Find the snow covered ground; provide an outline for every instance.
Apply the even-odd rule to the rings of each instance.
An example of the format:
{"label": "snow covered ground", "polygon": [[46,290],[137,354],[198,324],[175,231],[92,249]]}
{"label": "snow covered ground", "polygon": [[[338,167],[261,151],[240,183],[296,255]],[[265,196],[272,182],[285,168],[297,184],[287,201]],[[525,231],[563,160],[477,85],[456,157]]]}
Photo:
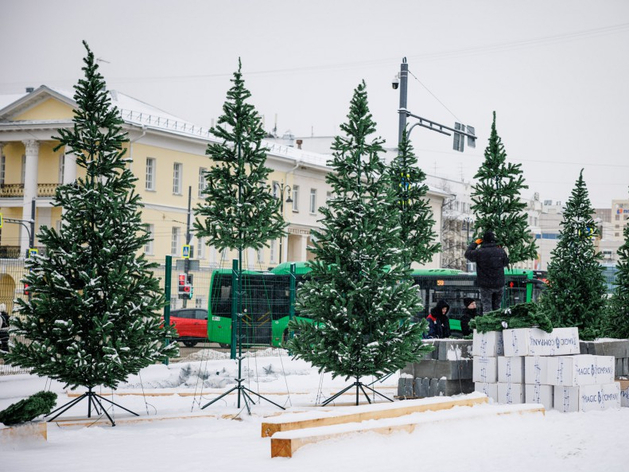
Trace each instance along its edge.
{"label": "snow covered ground", "polygon": [[[237,363],[214,351],[203,350],[185,362],[151,366],[120,387],[113,397],[105,390],[98,390],[102,395],[140,414],[139,421],[131,421],[132,416],[116,407],[109,411],[117,421],[117,427],[102,425],[76,427],[49,425],[48,440],[15,441],[0,443],[0,467],[2,471],[82,471],[109,471],[226,470],[239,472],[326,471],[395,471],[400,470],[488,472],[501,471],[629,471],[626,446],[629,435],[629,408],[602,412],[572,413],[546,412],[545,416],[537,414],[493,416],[481,418],[451,418],[453,412],[429,412],[421,414],[443,420],[424,424],[412,433],[399,432],[384,436],[369,432],[304,446],[291,458],[270,458],[270,439],[260,437],[261,423],[265,416],[280,414],[279,408],[263,401],[253,406],[251,417],[244,408],[236,408],[236,395],[230,395],[203,410],[199,408],[229,389],[237,373]],[[248,376],[247,387],[286,407],[292,413],[319,409],[315,405],[346,385],[344,379],[322,376],[307,363],[289,358],[282,350],[268,350],[243,360],[243,375]],[[49,387],[59,394],[59,405],[70,400],[61,384],[29,375],[0,376],[0,410],[27,396]],[[398,377],[393,376],[374,385],[386,395],[395,396]],[[88,411],[85,401],[63,414],[66,419],[84,417]],[[342,396],[336,404],[351,404],[354,394]]]}

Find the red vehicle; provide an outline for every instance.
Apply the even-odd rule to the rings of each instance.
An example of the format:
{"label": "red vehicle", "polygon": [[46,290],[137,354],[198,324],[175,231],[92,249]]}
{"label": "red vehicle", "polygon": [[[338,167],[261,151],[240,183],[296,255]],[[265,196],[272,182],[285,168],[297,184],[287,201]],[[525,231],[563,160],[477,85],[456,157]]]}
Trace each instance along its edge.
{"label": "red vehicle", "polygon": [[206,309],[192,308],[184,308],[170,311],[170,322],[174,325],[179,336],[178,341],[180,341],[187,347],[193,347],[199,342],[208,342],[207,326],[208,312]]}

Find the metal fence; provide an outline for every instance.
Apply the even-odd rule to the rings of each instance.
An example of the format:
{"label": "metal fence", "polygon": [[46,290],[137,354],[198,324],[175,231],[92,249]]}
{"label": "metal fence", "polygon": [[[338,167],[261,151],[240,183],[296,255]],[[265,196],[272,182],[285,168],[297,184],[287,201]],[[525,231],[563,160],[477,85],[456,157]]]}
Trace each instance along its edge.
{"label": "metal fence", "polygon": [[[210,281],[213,268],[208,267],[202,268],[197,267],[188,273],[192,276],[193,286],[192,299],[179,298],[177,285],[178,274],[183,273],[183,268],[175,265],[170,273],[171,281],[171,292],[170,301],[171,309],[186,307],[207,309],[208,305]],[[26,271],[23,259],[0,259],[0,303],[4,303],[9,314],[11,314],[14,306],[14,299],[23,298],[27,296],[21,279],[26,275]],[[20,368],[5,364],[2,351],[0,354],[0,375],[27,373],[31,370]],[[165,289],[166,270],[164,264],[154,270],[155,277],[159,278],[162,294]],[[11,334],[10,345],[16,341],[27,342],[29,341]]]}

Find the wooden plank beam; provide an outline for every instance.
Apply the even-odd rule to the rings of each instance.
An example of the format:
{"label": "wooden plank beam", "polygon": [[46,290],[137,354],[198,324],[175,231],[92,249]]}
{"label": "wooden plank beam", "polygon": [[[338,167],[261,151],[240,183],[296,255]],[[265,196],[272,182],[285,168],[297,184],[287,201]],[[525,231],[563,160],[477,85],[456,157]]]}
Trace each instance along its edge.
{"label": "wooden plank beam", "polygon": [[326,426],[289,431],[279,432],[271,437],[271,457],[292,457],[295,452],[304,445],[324,441],[328,439],[365,432],[374,432],[380,434],[388,434],[395,431],[403,431],[412,432],[422,425],[444,421],[455,421],[459,419],[471,419],[496,415],[536,413],[545,413],[543,406],[539,405],[524,404],[524,405],[489,405],[481,410],[474,408],[459,417],[454,415],[444,418],[418,419],[416,414],[408,418],[390,418],[366,424],[351,424]]}
{"label": "wooden plank beam", "polygon": [[305,428],[336,425],[346,423],[387,418],[393,418],[424,411],[435,411],[448,409],[458,406],[472,406],[488,402],[488,397],[476,392],[461,398],[443,397],[434,397],[416,400],[409,400],[387,404],[367,405],[344,408],[326,412],[291,414],[269,419],[261,424],[261,437],[270,437],[281,431],[287,431]]}

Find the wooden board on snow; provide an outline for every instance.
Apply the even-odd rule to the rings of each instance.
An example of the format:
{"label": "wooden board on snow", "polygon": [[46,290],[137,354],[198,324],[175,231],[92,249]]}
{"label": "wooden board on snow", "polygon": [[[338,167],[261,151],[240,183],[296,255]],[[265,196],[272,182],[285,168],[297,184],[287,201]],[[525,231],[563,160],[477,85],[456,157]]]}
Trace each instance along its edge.
{"label": "wooden board on snow", "polygon": [[419,414],[412,414],[406,417],[390,418],[359,423],[352,423],[301,429],[290,431],[278,432],[271,437],[271,457],[292,457],[296,450],[307,444],[314,443],[346,435],[367,432],[374,432],[380,434],[388,434],[395,431],[404,431],[411,432],[423,424],[445,421],[450,421],[506,414],[545,413],[544,407],[540,405],[528,404],[520,404],[516,405],[485,405],[448,412],[448,411],[439,412],[439,415],[450,414],[442,416],[423,417]]}
{"label": "wooden board on snow", "polygon": [[488,396],[477,392],[461,397],[436,397],[398,402],[338,408],[323,412],[319,411],[315,412],[283,415],[269,419],[262,423],[261,430],[262,437],[270,437],[278,432],[315,427],[336,425],[340,424],[388,418],[393,418],[424,411],[433,411],[449,409],[458,406],[471,406],[488,402]]}

